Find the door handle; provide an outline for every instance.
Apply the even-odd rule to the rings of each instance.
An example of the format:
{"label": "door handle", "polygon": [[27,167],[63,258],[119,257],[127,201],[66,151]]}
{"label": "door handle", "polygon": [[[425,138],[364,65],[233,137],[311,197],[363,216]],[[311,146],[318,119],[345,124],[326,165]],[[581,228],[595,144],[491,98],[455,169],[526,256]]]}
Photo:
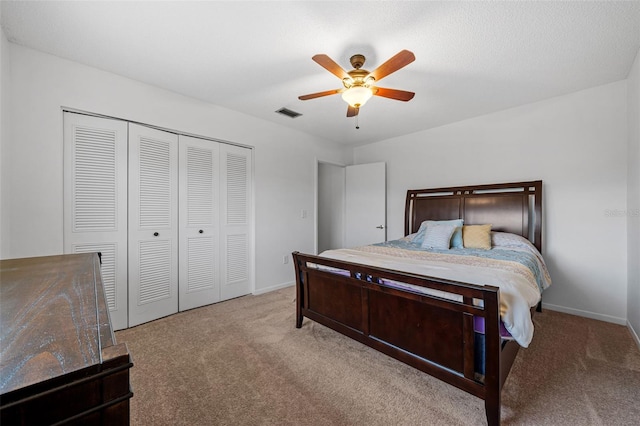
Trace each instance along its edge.
{"label": "door handle", "polygon": [[379,229],[384,229],[384,226],[382,225],[380,225],[375,228]]}

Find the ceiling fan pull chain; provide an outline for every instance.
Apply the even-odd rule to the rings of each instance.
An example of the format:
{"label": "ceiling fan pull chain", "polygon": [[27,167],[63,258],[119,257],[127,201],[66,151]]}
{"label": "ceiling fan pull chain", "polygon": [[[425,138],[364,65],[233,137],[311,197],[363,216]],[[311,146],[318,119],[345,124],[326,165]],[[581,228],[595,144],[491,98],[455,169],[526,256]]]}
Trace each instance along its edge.
{"label": "ceiling fan pull chain", "polygon": [[360,128],[358,122],[358,115],[356,115],[356,124],[355,128],[358,129]]}

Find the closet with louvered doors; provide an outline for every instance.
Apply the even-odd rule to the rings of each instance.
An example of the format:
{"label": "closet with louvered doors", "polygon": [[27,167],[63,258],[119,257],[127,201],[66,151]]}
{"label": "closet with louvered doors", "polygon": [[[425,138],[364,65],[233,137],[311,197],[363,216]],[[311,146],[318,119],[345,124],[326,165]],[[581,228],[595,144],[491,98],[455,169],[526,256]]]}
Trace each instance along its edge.
{"label": "closet with louvered doors", "polygon": [[179,195],[180,263],[179,267],[180,281],[179,310],[185,310],[220,301],[220,225],[219,204],[220,169],[219,165],[220,153],[219,144],[187,136],[180,136],[179,148],[180,152],[180,188]]}
{"label": "closet with louvered doors", "polygon": [[116,330],[128,328],[127,259],[128,251],[127,206],[128,178],[127,152],[128,138],[128,126],[126,121],[112,120],[65,112],[64,117],[64,143],[63,156],[64,168],[63,225],[64,253],[101,252],[101,269],[106,302],[108,307],[113,328]]}
{"label": "closet with louvered doors", "polygon": [[180,159],[180,187],[179,218],[180,252],[179,307],[181,311],[248,294],[251,287],[250,228],[251,150],[239,147],[181,135],[179,139]]}
{"label": "closet with louvered doors", "polygon": [[129,122],[129,200],[128,204],[129,218],[128,246],[129,250],[128,262],[129,278],[129,326],[133,326],[178,312],[178,136],[175,134],[135,124]]}
{"label": "closet with louvered doors", "polygon": [[98,251],[103,253],[103,274],[108,282],[106,271],[113,271],[110,283],[105,283],[110,312],[115,329],[130,327],[180,311],[247,294],[251,291],[253,261],[250,253],[252,161],[251,149],[177,134],[118,120],[65,112],[65,252]]}
{"label": "closet with louvered doors", "polygon": [[227,144],[220,144],[220,165],[221,173],[220,198],[222,202],[220,210],[221,220],[220,236],[221,240],[221,287],[220,292],[221,300],[226,300],[248,294],[251,290],[253,278],[252,273],[252,258],[250,250],[251,218],[252,153],[250,149]]}

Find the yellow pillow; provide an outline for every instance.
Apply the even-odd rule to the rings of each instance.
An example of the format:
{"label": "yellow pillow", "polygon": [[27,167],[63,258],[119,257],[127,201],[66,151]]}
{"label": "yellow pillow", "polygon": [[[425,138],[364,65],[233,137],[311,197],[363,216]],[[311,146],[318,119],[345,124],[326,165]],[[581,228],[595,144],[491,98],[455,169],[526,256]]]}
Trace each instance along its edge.
{"label": "yellow pillow", "polygon": [[463,244],[464,248],[491,249],[491,224],[487,224],[485,225],[464,225],[462,228]]}

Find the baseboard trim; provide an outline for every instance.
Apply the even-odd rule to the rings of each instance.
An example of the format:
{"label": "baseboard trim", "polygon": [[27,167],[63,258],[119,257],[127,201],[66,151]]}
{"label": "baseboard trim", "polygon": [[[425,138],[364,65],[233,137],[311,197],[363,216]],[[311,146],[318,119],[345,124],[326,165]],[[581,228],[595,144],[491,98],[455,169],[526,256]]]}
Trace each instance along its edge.
{"label": "baseboard trim", "polygon": [[273,286],[265,288],[255,290],[252,294],[255,295],[259,295],[271,292],[277,290],[295,285],[295,281],[290,281]]}
{"label": "baseboard trim", "polygon": [[602,314],[571,308],[546,303],[542,303],[543,309],[548,309],[554,311],[565,313],[588,318],[599,320],[620,325],[627,325],[628,323],[626,318],[621,318],[608,315]]}
{"label": "baseboard trim", "polygon": [[629,330],[639,349],[640,349],[640,338],[638,334],[634,329],[632,325],[628,320],[627,322],[627,327]]}

